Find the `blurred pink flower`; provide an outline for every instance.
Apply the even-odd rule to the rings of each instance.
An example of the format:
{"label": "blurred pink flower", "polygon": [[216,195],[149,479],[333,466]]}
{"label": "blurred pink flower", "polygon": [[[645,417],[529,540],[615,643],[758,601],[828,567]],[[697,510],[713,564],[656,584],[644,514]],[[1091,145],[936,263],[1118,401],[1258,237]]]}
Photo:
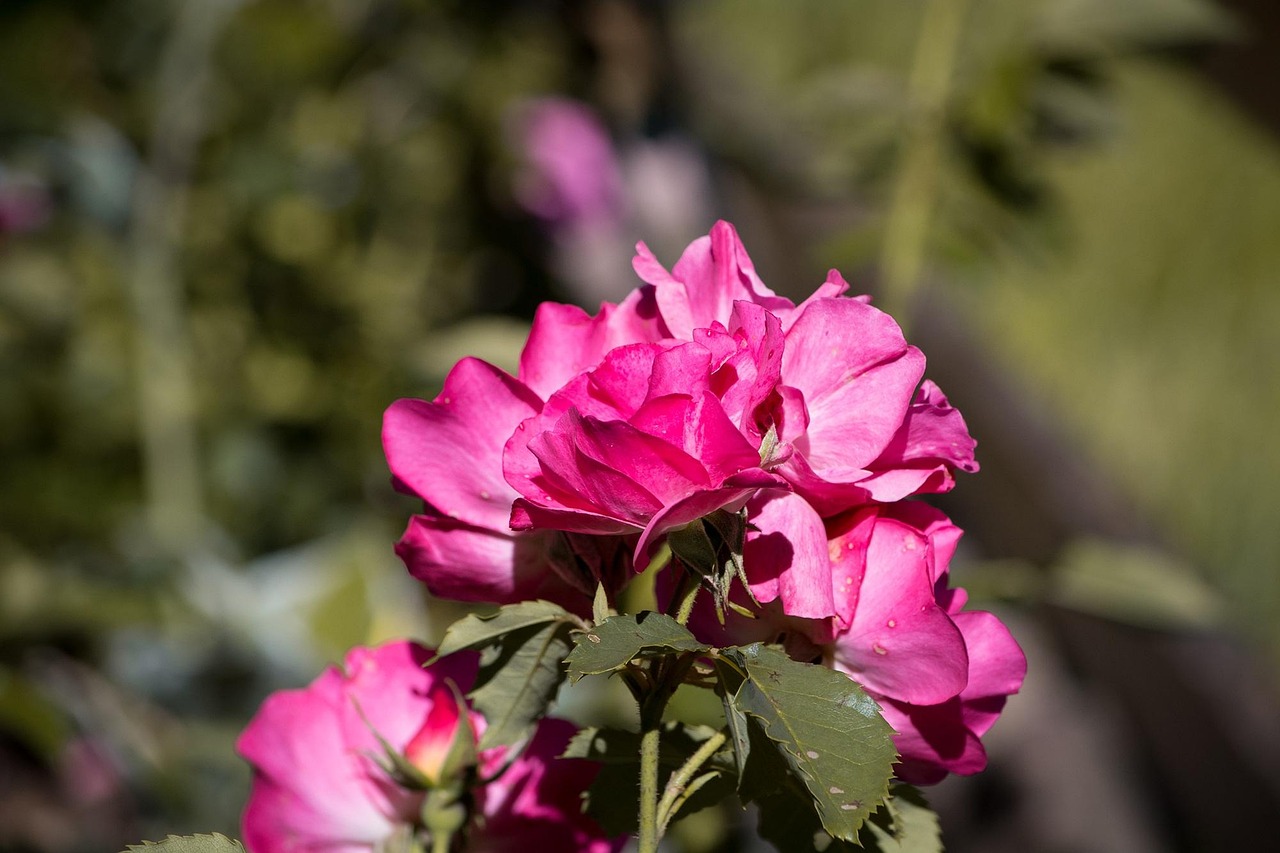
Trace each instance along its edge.
{"label": "blurred pink flower", "polygon": [[[383,751],[379,736],[393,748],[420,759],[462,731],[457,707],[438,714],[439,702],[455,703],[449,680],[465,691],[475,677],[476,656],[459,654],[426,666],[433,653],[417,644],[403,641],[349,651],[343,668],[330,667],[305,689],[281,691],[269,697],[238,740],[237,750],[254,768],[253,786],[243,817],[243,837],[250,852],[321,851],[328,853],[371,853],[397,835],[417,830],[424,793],[400,786],[378,763]],[[543,719],[524,751],[504,771],[505,747],[482,752],[467,849],[503,853],[537,849],[604,853],[620,848],[620,840],[605,838],[598,826],[581,812],[581,795],[598,771],[589,761],[558,758],[575,729],[563,720]],[[472,713],[476,727],[483,728],[483,720]]]}
{"label": "blurred pink flower", "polygon": [[584,104],[564,98],[544,98],[524,102],[513,116],[514,147],[525,159],[525,170],[517,177],[516,197],[534,215],[561,228],[611,227],[621,219],[623,212],[622,177],[608,131],[593,111]]}
{"label": "blurred pink flower", "polygon": [[36,230],[45,224],[53,214],[53,204],[48,189],[34,178],[8,173],[0,166],[0,235],[25,233]]}

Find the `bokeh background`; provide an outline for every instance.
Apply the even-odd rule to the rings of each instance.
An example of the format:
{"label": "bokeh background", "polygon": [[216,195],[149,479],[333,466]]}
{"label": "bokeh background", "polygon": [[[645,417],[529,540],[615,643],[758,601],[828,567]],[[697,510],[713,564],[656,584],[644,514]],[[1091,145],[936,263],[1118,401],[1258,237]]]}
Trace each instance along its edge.
{"label": "bokeh background", "polygon": [[[452,362],[467,353],[512,366],[536,304],[546,298],[595,306],[631,288],[630,247],[643,238],[667,264],[718,217],[733,220],[770,286],[801,298],[834,266],[899,317],[978,439],[982,469],[940,502],[968,531],[953,577],[1010,622],[1032,660],[1028,683],[989,738],[991,769],[931,790],[951,851],[1213,851],[1265,849],[1280,810],[1280,286],[1280,9],[1268,0],[688,0],[198,0],[4,0],[0,23],[0,852],[80,853],[191,831],[235,832],[249,777],[231,744],[268,690],[303,684],[350,646],[405,635],[435,640],[459,610],[427,599],[390,551],[414,504],[392,492],[378,442],[382,409],[398,396],[433,397]],[[756,850],[735,808],[681,823],[672,850]]]}

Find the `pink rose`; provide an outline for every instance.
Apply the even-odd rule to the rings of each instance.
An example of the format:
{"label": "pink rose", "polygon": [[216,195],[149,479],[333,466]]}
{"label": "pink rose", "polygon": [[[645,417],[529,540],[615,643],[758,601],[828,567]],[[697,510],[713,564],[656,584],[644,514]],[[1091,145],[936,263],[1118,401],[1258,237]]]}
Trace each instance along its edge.
{"label": "pink rose", "polygon": [[635,546],[634,565],[642,569],[665,533],[717,510],[735,510],[751,502],[769,506],[790,557],[755,593],[763,602],[779,598],[785,614],[821,619],[834,613],[819,535],[822,519],[861,505],[950,489],[953,469],[975,470],[973,444],[963,420],[932,382],[920,383],[925,361],[887,314],[844,294],[848,286],[836,271],[799,307],[764,286],[731,224],[720,222],[688,247],[669,273],[640,243],[633,266],[645,284],[617,306],[606,302],[595,317],[569,305],[543,304],[537,313],[515,378],[471,358],[458,363],[435,402],[400,400],[387,411],[383,436],[388,461],[399,487],[425,500],[396,549],[409,567],[437,595],[471,601],[508,602],[542,596],[582,611],[598,579],[615,592],[634,571],[623,550]]}
{"label": "pink rose", "polygon": [[513,507],[512,526],[517,530],[551,528],[581,533],[638,534],[636,567],[646,566],[652,545],[665,533],[717,510],[737,511],[763,486],[785,486],[784,480],[763,470],[761,415],[775,389],[782,342],[779,323],[756,305],[737,303],[726,328],[718,324],[699,331],[694,341],[632,344],[611,349],[594,369],[577,375],[548,399],[541,412],[522,423],[507,446],[503,462],[507,480],[522,494]]}
{"label": "pink rose", "polygon": [[[423,831],[419,820],[425,793],[400,784],[379,764],[385,752],[379,736],[434,785],[451,765],[447,758],[459,738],[474,738],[484,721],[472,712],[460,713],[453,685],[464,691],[474,679],[477,657],[461,653],[425,666],[434,653],[416,644],[403,641],[349,651],[343,668],[330,667],[306,688],[270,695],[238,740],[237,749],[255,770],[251,792],[243,817],[243,838],[251,853],[322,850],[326,853],[371,853],[396,836]],[[595,777],[596,767],[587,761],[558,758],[575,729],[565,720],[543,720],[523,752],[503,771],[506,747],[481,752],[466,849],[502,853],[535,849],[604,852],[618,850],[622,840],[605,838],[598,826],[581,812],[581,794]]]}

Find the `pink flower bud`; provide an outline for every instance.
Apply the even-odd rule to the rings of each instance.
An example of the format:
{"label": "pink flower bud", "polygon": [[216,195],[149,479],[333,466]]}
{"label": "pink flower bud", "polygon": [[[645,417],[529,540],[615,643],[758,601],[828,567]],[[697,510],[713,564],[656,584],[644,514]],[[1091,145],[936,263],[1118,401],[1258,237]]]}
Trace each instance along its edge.
{"label": "pink flower bud", "polygon": [[429,696],[430,709],[422,726],[404,748],[404,756],[413,767],[421,773],[430,785],[434,787],[453,780],[462,770],[476,763],[476,735],[464,703],[452,681],[434,685]]}

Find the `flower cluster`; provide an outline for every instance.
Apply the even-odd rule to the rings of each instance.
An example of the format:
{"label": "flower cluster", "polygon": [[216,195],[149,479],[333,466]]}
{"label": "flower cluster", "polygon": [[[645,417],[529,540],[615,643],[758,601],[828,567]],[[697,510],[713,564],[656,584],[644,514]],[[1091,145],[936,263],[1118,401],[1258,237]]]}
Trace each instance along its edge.
{"label": "flower cluster", "polygon": [[[343,669],[331,667],[306,688],[273,694],[238,739],[238,752],[254,766],[253,788],[243,819],[244,841],[253,853],[308,851],[367,853],[374,850],[423,850],[421,843],[435,817],[459,800],[467,807],[453,830],[466,838],[466,849],[498,853],[538,849],[608,853],[622,846],[581,813],[580,796],[599,769],[589,761],[558,759],[576,728],[556,718],[542,720],[523,751],[512,759],[504,746],[475,753],[476,739],[485,721],[458,700],[475,677],[477,657],[462,652],[429,664],[434,653],[414,643],[396,642],[372,649],[356,648],[347,655]],[[433,794],[450,792],[443,804]]]}
{"label": "flower cluster", "polygon": [[[876,698],[897,735],[900,779],[932,783],[949,772],[976,773],[987,761],[980,740],[1024,676],[1025,658],[1005,627],[989,613],[963,610],[965,592],[948,587],[948,564],[960,533],[942,514],[911,497],[950,490],[955,470],[975,471],[974,446],[963,419],[934,384],[923,379],[924,357],[867,298],[846,296],[848,285],[836,271],[801,305],[775,294],[763,284],[732,226],[722,221],[688,248],[669,272],[641,243],[633,265],[644,286],[592,316],[572,306],[545,303],[538,311],[515,377],[473,358],[456,364],[435,401],[399,400],[385,414],[383,441],[395,484],[424,502],[396,549],[409,568],[436,596],[507,604],[540,597],[585,614],[599,583],[611,597],[637,572],[649,567],[671,538],[708,518],[745,514],[744,580],[736,607],[755,611],[752,620],[731,615],[722,625],[703,601],[689,626],[707,642],[780,641],[799,659],[821,661],[851,676]],[[672,591],[671,572],[664,571],[658,590]]]}

